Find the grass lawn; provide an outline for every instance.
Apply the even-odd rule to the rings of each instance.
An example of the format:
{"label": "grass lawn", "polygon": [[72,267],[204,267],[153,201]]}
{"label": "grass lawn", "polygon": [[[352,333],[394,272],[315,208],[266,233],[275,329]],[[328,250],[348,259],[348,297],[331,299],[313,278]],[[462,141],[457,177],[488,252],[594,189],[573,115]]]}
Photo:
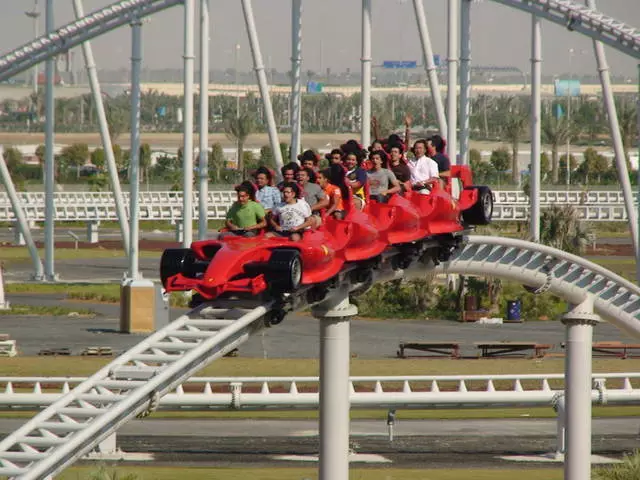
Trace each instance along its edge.
{"label": "grass lawn", "polygon": [[68,308],[57,306],[33,306],[27,305],[11,304],[10,309],[8,310],[0,310],[0,316],[5,315],[10,315],[14,316],[19,315],[41,315],[62,316],[66,316],[70,314],[76,314],[77,316],[90,317],[96,316],[93,310],[82,308]]}
{"label": "grass lawn", "polygon": [[[119,467],[115,470],[118,474],[118,478],[124,478],[128,474],[135,474],[135,480],[173,480],[177,479],[192,480],[243,480],[247,479],[258,480],[314,480],[318,478],[317,468],[208,468],[135,467]],[[351,468],[349,476],[351,480],[509,480],[516,478],[520,480],[537,480],[543,478],[547,480],[563,479],[563,471],[559,469],[482,469],[423,469],[371,468]],[[95,467],[83,467],[71,467],[56,477],[56,480],[80,480],[87,477],[90,473],[97,471]]]}
{"label": "grass lawn", "polygon": [[591,258],[587,257],[585,258],[617,274],[630,281],[635,283],[636,279],[636,263],[634,258],[617,257],[613,256],[612,257],[602,258]]}
{"label": "grass lawn", "polygon": [[[88,260],[98,258],[125,258],[124,251],[120,250],[97,247],[89,249],[70,249],[60,248],[55,250],[55,260],[72,259],[86,259]],[[9,247],[5,246],[0,249],[0,261],[4,262],[5,267],[9,267],[13,264],[28,262],[32,260],[26,247]],[[139,251],[140,258],[160,258],[162,252],[148,251]],[[39,249],[38,251],[41,258],[44,258],[44,249]]]}

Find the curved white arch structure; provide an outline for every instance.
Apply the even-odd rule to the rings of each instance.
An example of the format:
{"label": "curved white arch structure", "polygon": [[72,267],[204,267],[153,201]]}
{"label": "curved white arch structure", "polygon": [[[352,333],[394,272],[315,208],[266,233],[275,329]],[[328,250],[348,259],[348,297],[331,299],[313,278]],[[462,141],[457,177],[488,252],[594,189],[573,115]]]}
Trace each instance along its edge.
{"label": "curved white arch structure", "polygon": [[620,329],[635,337],[640,337],[640,287],[594,263],[577,256],[543,245],[516,239],[470,235],[467,244],[461,251],[455,253],[451,261],[436,267],[440,272],[484,276],[493,276],[518,282],[536,288],[540,291],[548,291],[576,305],[581,303],[589,296],[594,297],[594,309],[602,317]]}
{"label": "curved white arch structure", "polygon": [[[0,81],[10,78],[51,57],[121,26],[128,24],[135,18],[141,18],[174,6],[184,4],[184,0],[125,0],[113,4],[94,12],[79,20],[69,23],[50,35],[45,35],[0,57]],[[501,4],[533,14],[604,43],[611,47],[640,60],[640,31],[613,18],[569,0],[491,0]]]}
{"label": "curved white arch structure", "polygon": [[[173,390],[204,366],[241,344],[263,326],[263,317],[269,314],[271,304],[237,307],[205,304],[184,315],[138,344],[56,401],[0,443],[0,475],[25,479],[40,479],[60,471],[89,451],[128,420],[157,406],[159,398]],[[475,275],[488,275],[521,282],[543,291],[549,291],[575,304],[583,302],[587,296],[593,297],[595,310],[604,318],[631,335],[640,337],[640,288],[599,266],[576,256],[549,247],[520,240],[472,235],[467,238],[467,245],[456,252],[450,261],[437,267],[436,271]],[[404,273],[408,276],[425,268],[418,262],[414,262],[416,267]]]}
{"label": "curved white arch structure", "polygon": [[91,13],[80,19],[59,28],[51,35],[44,35],[0,57],[0,81],[4,80],[22,72],[42,62],[48,58],[59,54],[82,43],[122,26],[130,24],[134,19],[140,19],[174,6],[183,4],[185,0],[124,0],[113,4]]}
{"label": "curved white arch structure", "polygon": [[635,58],[640,58],[640,31],[600,12],[570,0],[492,0],[492,1],[527,12],[587,36],[595,40],[603,42],[611,47]]}

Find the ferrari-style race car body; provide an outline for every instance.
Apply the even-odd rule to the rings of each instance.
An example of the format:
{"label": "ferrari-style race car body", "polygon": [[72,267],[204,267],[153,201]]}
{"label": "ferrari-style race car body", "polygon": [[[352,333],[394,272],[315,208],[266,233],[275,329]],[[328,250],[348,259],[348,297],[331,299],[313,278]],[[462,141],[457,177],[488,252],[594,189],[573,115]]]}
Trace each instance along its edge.
{"label": "ferrari-style race car body", "polygon": [[[393,195],[387,203],[379,203],[369,198],[362,212],[350,205],[343,221],[327,216],[318,229],[305,232],[301,241],[294,242],[286,238],[268,238],[262,234],[252,238],[228,236],[222,239],[193,242],[190,249],[168,249],[162,256],[160,271],[163,284],[167,292],[195,290],[205,301],[224,296],[279,296],[293,292],[302,287],[324,284],[336,277],[347,265],[373,269],[386,250],[394,249],[404,252],[417,251],[416,247],[427,242],[432,245],[442,241],[442,249],[435,249],[439,260],[446,260],[451,251],[451,244],[445,241],[453,235],[459,235],[471,226],[490,223],[493,206],[492,192],[486,187],[472,186],[469,167],[453,166],[452,179],[445,188],[437,181],[428,196],[408,190],[402,195]],[[451,184],[454,180],[460,184],[460,196],[456,199],[451,196]],[[406,268],[408,261],[399,263],[399,268]]]}

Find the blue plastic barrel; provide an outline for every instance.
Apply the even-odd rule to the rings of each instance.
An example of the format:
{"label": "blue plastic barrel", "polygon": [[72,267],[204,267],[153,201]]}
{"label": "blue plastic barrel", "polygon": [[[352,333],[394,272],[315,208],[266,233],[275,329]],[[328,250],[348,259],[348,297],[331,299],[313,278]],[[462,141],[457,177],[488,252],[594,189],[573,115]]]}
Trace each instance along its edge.
{"label": "blue plastic barrel", "polygon": [[511,300],[507,301],[507,321],[517,322],[521,322],[521,312],[522,304],[521,300],[517,299],[518,300]]}

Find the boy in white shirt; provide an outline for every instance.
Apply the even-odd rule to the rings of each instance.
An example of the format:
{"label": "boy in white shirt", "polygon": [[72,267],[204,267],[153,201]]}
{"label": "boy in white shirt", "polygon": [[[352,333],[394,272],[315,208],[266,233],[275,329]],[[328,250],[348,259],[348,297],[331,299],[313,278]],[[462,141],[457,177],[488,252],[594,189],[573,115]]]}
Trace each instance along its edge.
{"label": "boy in white shirt", "polygon": [[289,238],[293,241],[297,241],[301,240],[303,231],[316,224],[309,205],[301,196],[301,192],[300,188],[296,183],[290,182],[284,182],[282,189],[283,203],[279,205],[272,210],[272,216],[269,221],[273,231],[266,234],[269,237],[280,236]]}

